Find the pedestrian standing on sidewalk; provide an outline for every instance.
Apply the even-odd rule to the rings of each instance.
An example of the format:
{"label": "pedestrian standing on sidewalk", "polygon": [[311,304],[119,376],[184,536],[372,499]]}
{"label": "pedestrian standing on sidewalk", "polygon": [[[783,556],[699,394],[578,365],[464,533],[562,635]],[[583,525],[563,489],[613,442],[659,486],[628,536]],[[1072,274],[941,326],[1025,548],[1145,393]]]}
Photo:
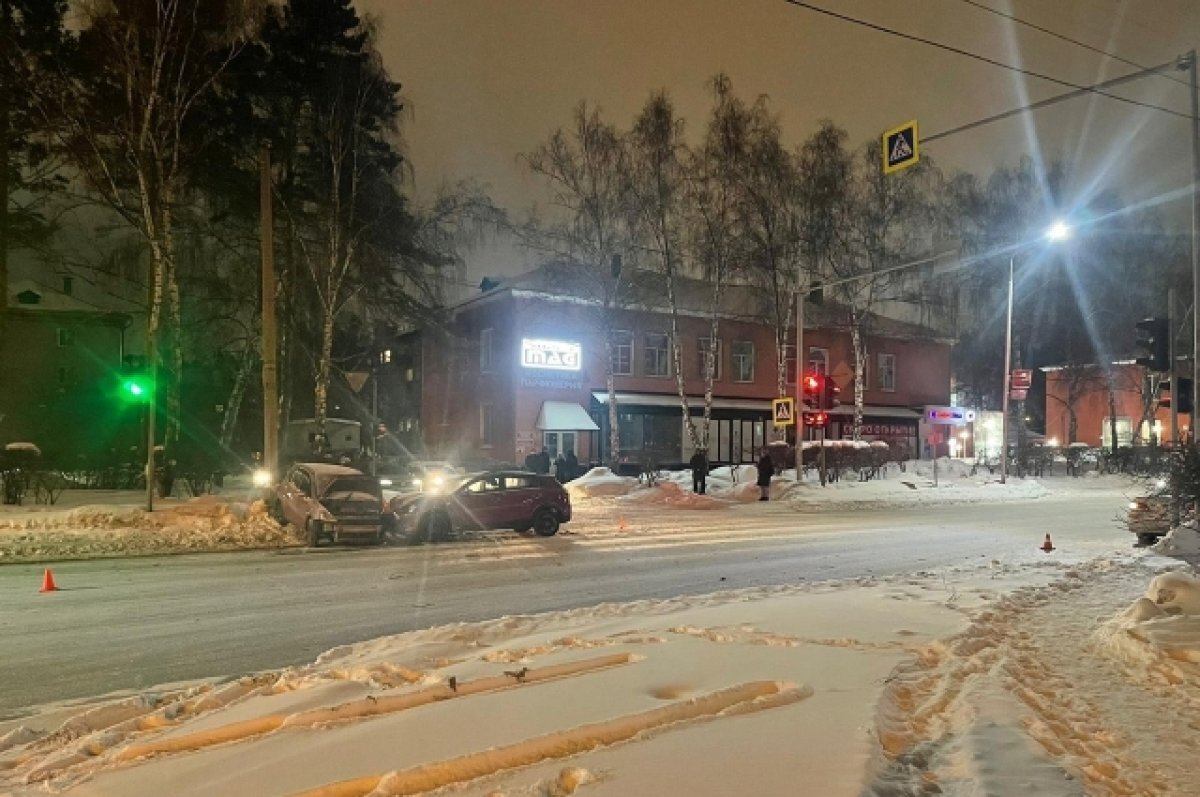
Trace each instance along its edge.
{"label": "pedestrian standing on sidewalk", "polygon": [[693,485],[693,492],[699,494],[705,494],[706,490],[706,478],[708,473],[709,465],[706,449],[701,448],[696,450],[690,460],[690,466],[692,471]]}
{"label": "pedestrian standing on sidewalk", "polygon": [[757,479],[757,485],[760,489],[760,501],[769,501],[771,479],[774,474],[774,463],[767,448],[763,448],[761,456],[757,463],[758,478]]}

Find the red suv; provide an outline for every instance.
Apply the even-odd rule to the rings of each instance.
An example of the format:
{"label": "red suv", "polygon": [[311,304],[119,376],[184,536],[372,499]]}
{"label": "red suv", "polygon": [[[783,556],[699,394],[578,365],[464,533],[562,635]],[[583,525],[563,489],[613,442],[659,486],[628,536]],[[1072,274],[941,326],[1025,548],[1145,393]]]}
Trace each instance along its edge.
{"label": "red suv", "polygon": [[447,480],[438,492],[427,492],[393,498],[390,505],[397,519],[390,533],[400,538],[418,541],[443,539],[456,529],[514,529],[520,532],[532,530],[538,535],[548,537],[557,533],[561,524],[570,521],[572,511],[568,493],[554,477],[516,470],[476,473]]}

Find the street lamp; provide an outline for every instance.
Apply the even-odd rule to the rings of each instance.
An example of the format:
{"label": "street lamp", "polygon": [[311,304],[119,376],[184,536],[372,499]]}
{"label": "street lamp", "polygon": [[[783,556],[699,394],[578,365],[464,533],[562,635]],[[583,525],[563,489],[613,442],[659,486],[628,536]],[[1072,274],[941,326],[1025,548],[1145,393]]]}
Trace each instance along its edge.
{"label": "street lamp", "polygon": [[[1011,357],[1015,259],[1016,251],[1010,253],[1007,299],[1007,312],[1002,407],[1001,469],[1001,484],[1006,484],[1008,469],[1009,409],[1011,386]],[[1065,221],[1060,219],[1051,224],[1044,234],[1045,239],[1053,244],[1068,240],[1072,234],[1072,229]]]}

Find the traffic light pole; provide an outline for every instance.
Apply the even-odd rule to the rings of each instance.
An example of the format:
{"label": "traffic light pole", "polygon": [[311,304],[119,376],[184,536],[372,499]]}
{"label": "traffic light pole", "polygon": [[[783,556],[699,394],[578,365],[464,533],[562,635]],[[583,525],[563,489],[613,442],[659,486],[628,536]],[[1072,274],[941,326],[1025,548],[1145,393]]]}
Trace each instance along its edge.
{"label": "traffic light pole", "polygon": [[807,429],[802,420],[804,416],[804,398],[803,385],[804,365],[807,359],[804,353],[803,345],[804,339],[804,297],[805,291],[798,286],[796,301],[796,326],[795,349],[796,364],[795,375],[795,385],[796,397],[793,414],[796,441],[795,446],[795,471],[796,481],[800,482],[802,478],[803,446],[803,440],[806,435]]}
{"label": "traffic light pole", "polygon": [[1194,48],[1186,55],[1189,78],[1191,105],[1192,173],[1192,215],[1191,250],[1193,301],[1193,399],[1193,410],[1190,424],[1192,441],[1196,440],[1196,421],[1197,409],[1200,405],[1200,102],[1197,63],[1197,52]]}
{"label": "traffic light pole", "polygon": [[261,347],[263,398],[263,454],[262,467],[275,479],[278,466],[279,403],[278,390],[278,352],[275,303],[276,281],[274,265],[272,197],[270,167],[270,144],[264,144],[260,150],[261,293],[262,311],[261,315],[262,337]]}
{"label": "traffic light pole", "polygon": [[1010,255],[1007,298],[1007,314],[1005,344],[1002,407],[1002,437],[1000,449],[1001,455],[1001,473],[1000,484],[1006,484],[1008,471],[1008,454],[1011,365],[1012,329],[1015,255]]}

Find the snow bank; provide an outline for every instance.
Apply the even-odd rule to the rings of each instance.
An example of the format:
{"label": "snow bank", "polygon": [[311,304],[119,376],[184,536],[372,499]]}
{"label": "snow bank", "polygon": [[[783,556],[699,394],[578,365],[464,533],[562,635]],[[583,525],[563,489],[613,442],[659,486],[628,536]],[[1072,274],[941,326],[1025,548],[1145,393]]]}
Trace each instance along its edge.
{"label": "snow bank", "polygon": [[1131,674],[1143,681],[1200,690],[1200,579],[1186,572],[1170,571],[1154,576],[1144,594],[1103,626],[1097,633],[1100,649],[1123,664]]}
{"label": "snow bank", "polygon": [[606,467],[596,467],[567,484],[566,488],[573,499],[625,495],[637,488],[638,482],[637,478],[619,476]]}
{"label": "snow bank", "polygon": [[1170,530],[1151,550],[1161,555],[1191,557],[1200,556],[1200,531],[1190,526],[1178,526]]}
{"label": "snow bank", "polygon": [[[971,477],[973,461],[942,457],[937,460],[938,479],[959,479]],[[929,478],[933,478],[934,465],[932,460],[913,460],[907,463],[907,470],[917,475]],[[986,474],[986,468],[980,471]]]}
{"label": "snow bank", "polygon": [[185,502],[164,502],[164,507],[149,513],[133,506],[87,505],[55,511],[19,512],[8,515],[0,514],[0,562],[27,562],[115,555],[216,551],[299,546],[303,541],[289,528],[284,528],[270,518],[261,499],[249,504],[213,496],[202,496]]}
{"label": "snow bank", "polygon": [[675,481],[664,481],[649,489],[641,490],[619,498],[618,503],[641,505],[661,505],[675,509],[706,510],[727,508],[729,504],[714,495],[699,495],[684,489]]}

